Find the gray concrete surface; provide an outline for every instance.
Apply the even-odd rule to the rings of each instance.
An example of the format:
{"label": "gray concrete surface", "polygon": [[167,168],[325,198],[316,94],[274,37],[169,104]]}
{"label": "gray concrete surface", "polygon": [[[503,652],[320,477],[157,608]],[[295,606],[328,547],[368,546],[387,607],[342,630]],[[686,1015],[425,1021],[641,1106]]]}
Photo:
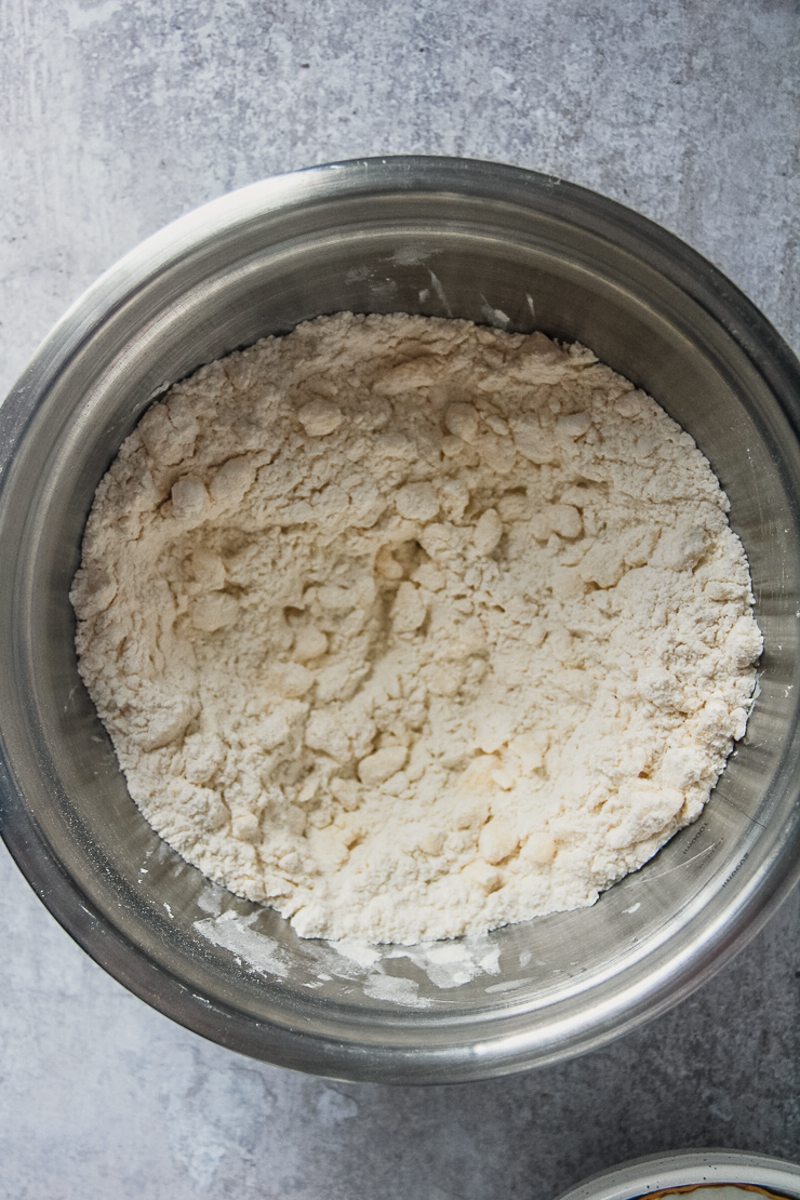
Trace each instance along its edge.
{"label": "gray concrete surface", "polygon": [[[215,0],[3,0],[0,9],[0,383],[5,389],[59,313],[98,272],[142,237],[191,206],[270,173],[337,157],[401,151],[468,154],[537,167],[598,189],[666,224],[721,266],[755,299],[795,347],[800,344],[799,248],[800,10],[791,0],[603,0],[598,1],[420,0],[415,4],[372,0]],[[326,1083],[246,1061],[181,1030],[132,997],[91,963],[52,921],[3,853],[0,857],[0,925],[3,959],[0,1011],[0,1195],[3,1199],[256,1197],[273,1200],[548,1198],[586,1174],[631,1156],[683,1145],[737,1146],[800,1158],[798,905],[796,896],[739,958],[698,994],[647,1028],[575,1062],[508,1080],[423,1091]]]}

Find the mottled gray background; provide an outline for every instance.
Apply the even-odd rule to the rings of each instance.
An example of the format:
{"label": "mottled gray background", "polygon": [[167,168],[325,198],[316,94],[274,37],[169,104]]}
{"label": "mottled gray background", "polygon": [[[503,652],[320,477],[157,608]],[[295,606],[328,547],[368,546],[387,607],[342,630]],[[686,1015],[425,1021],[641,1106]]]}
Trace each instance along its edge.
{"label": "mottled gray background", "polygon": [[[685,237],[742,285],[796,348],[800,344],[799,245],[800,10],[791,0],[599,0],[439,0],[291,0],[277,4],[232,0],[0,0],[0,384],[9,385],[51,323],[94,276],[136,241],[194,205],[267,174],[337,157],[394,152],[456,153],[505,160],[567,177],[625,201]],[[279,1200],[550,1198],[582,1176],[629,1156],[685,1145],[738,1146],[800,1158],[798,906],[796,896],[743,954],[700,993],[642,1031],[565,1066],[497,1082],[417,1090],[326,1083],[243,1060],[174,1026],[125,992],[86,958],[39,905],[5,854],[0,854],[0,925],[3,953],[0,1011],[0,1194],[4,1199],[260,1197]]]}

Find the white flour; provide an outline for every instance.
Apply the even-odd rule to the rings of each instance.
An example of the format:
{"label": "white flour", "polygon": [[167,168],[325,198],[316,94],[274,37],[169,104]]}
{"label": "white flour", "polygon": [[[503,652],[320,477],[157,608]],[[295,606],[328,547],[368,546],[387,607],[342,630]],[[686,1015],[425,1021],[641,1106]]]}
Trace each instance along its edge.
{"label": "white flour", "polygon": [[514,336],[455,320],[341,315],[310,323],[204,368],[148,411],[98,488],[73,591],[81,672],[114,743],[132,795],[156,830],[191,863],[241,895],[276,906],[303,935],[401,942],[454,936],[593,902],[601,889],[647,860],[677,829],[697,817],[745,724],[760,646],[743,548],[726,521],[727,501],[706,459],[663,410],[579,346],[561,348],[540,335]]}

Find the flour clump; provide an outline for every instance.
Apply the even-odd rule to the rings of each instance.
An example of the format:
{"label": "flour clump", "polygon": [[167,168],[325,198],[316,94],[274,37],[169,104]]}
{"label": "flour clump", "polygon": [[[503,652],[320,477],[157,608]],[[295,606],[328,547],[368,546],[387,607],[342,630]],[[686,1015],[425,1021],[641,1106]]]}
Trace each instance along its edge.
{"label": "flour clump", "polygon": [[727,523],[728,502],[705,457],[658,405],[582,347],[430,317],[340,315],[316,320],[203,368],[147,410],[97,489],[73,590],[80,671],[117,752],[131,795],[158,833],[207,875],[243,896],[275,906],[302,935],[403,942],[450,937],[594,902],[600,891],[650,858],[675,831],[697,817],[746,723],[761,646],[744,550]]}

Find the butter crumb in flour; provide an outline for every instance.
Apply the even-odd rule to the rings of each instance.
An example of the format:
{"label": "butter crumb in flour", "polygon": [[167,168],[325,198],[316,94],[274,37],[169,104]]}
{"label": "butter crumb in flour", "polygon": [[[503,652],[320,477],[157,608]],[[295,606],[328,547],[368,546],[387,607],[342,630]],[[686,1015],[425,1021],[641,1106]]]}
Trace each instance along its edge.
{"label": "butter crumb in flour", "polygon": [[148,410],[98,487],[73,588],[80,671],[112,739],[133,798],[154,828],[185,858],[236,893],[276,906],[303,936],[405,942],[455,936],[594,902],[600,891],[647,860],[676,830],[697,817],[745,725],[761,646],[744,549],[727,522],[728,502],[704,456],[660,407],[584,349],[447,319],[342,314],[316,320],[203,368]]}

